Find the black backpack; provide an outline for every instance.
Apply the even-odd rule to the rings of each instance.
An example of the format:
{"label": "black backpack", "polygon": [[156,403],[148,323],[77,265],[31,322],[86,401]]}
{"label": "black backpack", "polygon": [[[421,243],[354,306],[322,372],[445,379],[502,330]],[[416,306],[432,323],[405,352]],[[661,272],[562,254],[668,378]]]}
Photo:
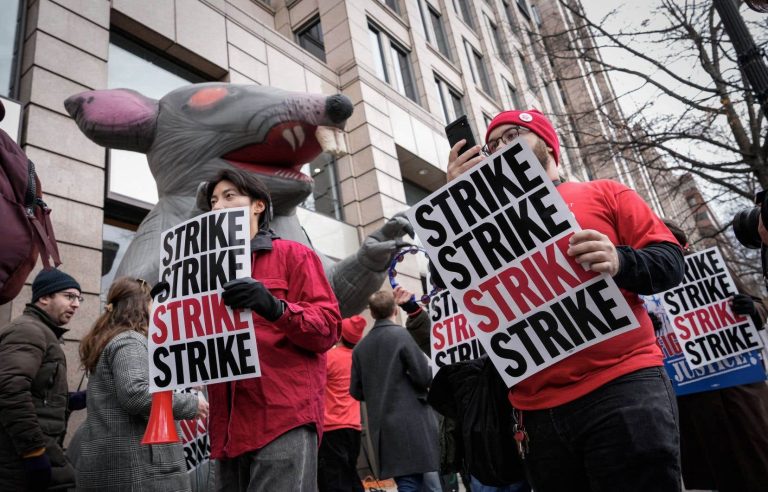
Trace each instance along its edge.
{"label": "black backpack", "polygon": [[447,417],[456,419],[459,424],[465,463],[470,474],[487,486],[505,486],[526,479],[522,461],[517,451],[514,435],[513,409],[507,397],[509,391],[487,355],[478,359],[445,366],[440,369],[433,380],[428,399],[429,403],[440,413]]}
{"label": "black backpack", "polygon": [[[33,164],[27,157],[19,146],[6,132],[0,130],[0,224],[0,305],[15,299],[40,255],[45,268],[50,268],[50,257],[56,267],[61,263],[50,217],[50,210],[42,199],[42,189]],[[0,101],[0,121],[5,113]]]}

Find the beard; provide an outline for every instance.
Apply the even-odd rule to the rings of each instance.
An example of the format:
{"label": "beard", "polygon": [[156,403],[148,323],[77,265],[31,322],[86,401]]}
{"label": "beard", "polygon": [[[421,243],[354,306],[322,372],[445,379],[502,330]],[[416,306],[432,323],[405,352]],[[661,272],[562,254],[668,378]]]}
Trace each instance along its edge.
{"label": "beard", "polygon": [[550,155],[546,144],[542,139],[537,139],[536,143],[532,150],[537,159],[539,160],[542,166],[546,169],[548,160]]}

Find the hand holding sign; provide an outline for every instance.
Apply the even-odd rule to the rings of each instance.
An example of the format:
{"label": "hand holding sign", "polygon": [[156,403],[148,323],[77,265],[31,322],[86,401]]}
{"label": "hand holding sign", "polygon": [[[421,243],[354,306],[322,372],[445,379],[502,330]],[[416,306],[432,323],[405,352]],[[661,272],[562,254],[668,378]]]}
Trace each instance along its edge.
{"label": "hand holding sign", "polygon": [[284,313],[284,306],[283,302],[274,297],[264,285],[260,282],[251,278],[243,278],[230,281],[223,285],[224,292],[222,293],[222,297],[224,304],[233,308],[250,309],[258,314],[268,321],[272,322],[278,319]]}
{"label": "hand holding sign", "polygon": [[567,254],[575,257],[576,262],[581,264],[592,271],[600,273],[606,273],[611,276],[615,276],[618,272],[619,268],[619,261],[616,248],[607,236],[595,230],[583,230],[573,234],[570,239],[570,245],[567,251]]}
{"label": "hand holding sign", "polygon": [[754,302],[749,295],[741,294],[737,294],[733,296],[731,302],[731,306],[734,314],[743,315],[751,315],[755,314],[756,310]]}

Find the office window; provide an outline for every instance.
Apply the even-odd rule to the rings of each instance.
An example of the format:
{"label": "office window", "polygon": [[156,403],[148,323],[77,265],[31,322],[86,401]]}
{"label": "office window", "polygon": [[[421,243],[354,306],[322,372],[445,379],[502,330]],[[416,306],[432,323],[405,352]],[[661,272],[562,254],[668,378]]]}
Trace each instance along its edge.
{"label": "office window", "polygon": [[400,10],[399,5],[397,0],[384,0],[384,2],[383,3],[396,13],[399,15],[400,14]]}
{"label": "office window", "polygon": [[378,77],[384,81],[389,82],[389,77],[384,62],[384,53],[382,41],[382,36],[379,30],[369,24],[369,38],[371,42],[371,52],[373,56],[374,68]]}
{"label": "office window", "polygon": [[413,100],[418,101],[410,62],[409,53],[392,43],[390,43],[394,73],[394,83],[395,87],[400,93]]}
{"label": "office window", "polygon": [[474,83],[481,86],[481,87],[488,95],[492,94],[490,80],[485,65],[483,56],[465,40],[465,48],[472,73]]}
{"label": "office window", "polygon": [[21,36],[22,28],[21,24],[22,12],[22,0],[10,0],[3,3],[3,12],[0,16],[0,96],[9,97],[18,97],[17,79],[18,79],[17,67],[21,52]]}
{"label": "office window", "polygon": [[521,103],[517,89],[509,82],[505,80],[505,84],[507,92],[507,103],[510,109],[520,109],[524,106]]}
{"label": "office window", "polygon": [[508,1],[503,1],[503,9],[505,13],[507,21],[516,33],[518,29],[518,26],[516,20],[512,11],[512,7]]}
{"label": "office window", "polygon": [[528,85],[530,90],[535,90],[536,86],[536,82],[534,78],[533,79],[534,74],[534,70],[533,66],[528,63],[524,55],[520,52],[518,52],[519,57],[521,62],[524,74]]}
{"label": "office window", "polygon": [[434,41],[439,51],[445,56],[450,59],[450,51],[443,26],[442,17],[440,13],[430,6],[428,6],[430,20],[434,33],[435,40]]}
{"label": "office window", "polygon": [[402,181],[405,194],[405,200],[407,205],[412,206],[418,203],[427,197],[433,192],[405,178]]}
{"label": "office window", "polygon": [[533,19],[537,26],[541,27],[542,23],[542,22],[539,11],[536,5],[532,5],[531,7],[531,11],[533,18]]}
{"label": "office window", "polygon": [[334,218],[338,220],[343,220],[343,212],[336,168],[336,159],[328,153],[323,152],[312,162],[304,165],[301,171],[314,179],[313,193],[301,204],[302,207]]}
{"label": "office window", "polygon": [[470,0],[454,0],[454,7],[460,17],[467,25],[473,29],[475,29],[475,25],[473,19],[470,8]]}
{"label": "office window", "polygon": [[502,55],[502,43],[499,31],[495,23],[486,15],[485,17],[487,26],[489,31],[489,36],[493,47],[494,53],[500,56]]}
{"label": "office window", "polygon": [[529,11],[527,1],[525,0],[516,0],[517,6],[520,11],[526,18],[530,20],[531,19],[531,15]]}
{"label": "office window", "polygon": [[446,124],[449,123],[465,113],[462,95],[439,77],[435,75],[435,81],[437,88],[442,111]]}
{"label": "office window", "polygon": [[296,39],[299,45],[315,57],[325,62],[326,61],[323,34],[319,16],[317,17],[296,32]]}
{"label": "office window", "polygon": [[489,127],[492,120],[492,117],[486,113],[484,111],[482,114],[485,126],[486,132],[488,127]]}

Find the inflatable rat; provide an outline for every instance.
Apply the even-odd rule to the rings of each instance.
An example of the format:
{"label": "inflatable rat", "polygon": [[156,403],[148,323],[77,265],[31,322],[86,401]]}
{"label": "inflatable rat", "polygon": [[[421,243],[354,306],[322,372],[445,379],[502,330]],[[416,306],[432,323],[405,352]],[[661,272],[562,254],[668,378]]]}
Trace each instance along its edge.
{"label": "inflatable rat", "polygon": [[[117,275],[128,275],[157,282],[160,235],[162,231],[200,213],[196,203],[196,193],[200,184],[221,169],[233,166],[258,174],[271,191],[274,215],[270,225],[280,237],[311,245],[296,216],[296,209],[312,192],[313,180],[299,171],[302,165],[311,161],[323,151],[339,154],[346,152],[342,130],[353,109],[351,102],[343,95],[327,96],[290,92],[268,87],[222,83],[205,83],[186,86],[169,93],[158,101],[127,89],[94,90],[71,96],[63,104],[87,137],[102,146],[145,153],[158,190],[159,200],[141,224],[117,271]],[[395,216],[364,240],[360,249],[348,258],[336,263],[321,255],[330,282],[339,301],[342,315],[346,317],[364,310],[369,295],[381,287],[389,261],[403,243],[402,235],[413,232],[405,217]]]}

